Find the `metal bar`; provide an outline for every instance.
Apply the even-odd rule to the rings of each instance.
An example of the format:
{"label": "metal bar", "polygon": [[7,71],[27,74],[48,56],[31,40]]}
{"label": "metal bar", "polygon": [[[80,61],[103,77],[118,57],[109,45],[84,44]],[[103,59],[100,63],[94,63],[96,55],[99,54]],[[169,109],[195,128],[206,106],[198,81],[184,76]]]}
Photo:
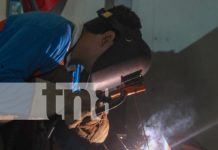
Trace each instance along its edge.
{"label": "metal bar", "polygon": [[106,0],[105,3],[105,8],[108,9],[109,9],[113,7],[115,3],[115,0]]}

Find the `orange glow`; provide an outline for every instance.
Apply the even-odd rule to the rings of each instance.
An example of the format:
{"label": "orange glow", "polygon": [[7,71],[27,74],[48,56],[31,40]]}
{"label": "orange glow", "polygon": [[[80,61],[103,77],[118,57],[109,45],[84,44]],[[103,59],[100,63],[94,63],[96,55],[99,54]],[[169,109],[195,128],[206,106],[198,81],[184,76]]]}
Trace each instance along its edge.
{"label": "orange glow", "polygon": [[[145,85],[141,84],[139,85],[129,86],[124,88],[123,90],[124,90],[126,94],[127,92],[127,96],[129,96],[143,92],[147,91],[146,90]],[[119,98],[121,95],[120,89],[117,90],[113,91],[110,93],[111,100],[112,98],[113,100]]]}
{"label": "orange glow", "polygon": [[192,146],[187,145],[183,145],[182,148],[182,150],[200,150],[200,149],[192,147]]}
{"label": "orange glow", "polygon": [[115,94],[111,95],[111,99],[115,99],[120,97],[121,95],[121,93],[119,92],[117,93],[113,93]]}
{"label": "orange glow", "polygon": [[164,142],[164,150],[171,150],[171,148],[164,137],[162,137]]}
{"label": "orange glow", "polygon": [[125,88],[125,90],[128,96],[136,94],[143,92],[147,91],[146,90],[145,85],[143,84],[139,84],[141,85],[132,86]]}

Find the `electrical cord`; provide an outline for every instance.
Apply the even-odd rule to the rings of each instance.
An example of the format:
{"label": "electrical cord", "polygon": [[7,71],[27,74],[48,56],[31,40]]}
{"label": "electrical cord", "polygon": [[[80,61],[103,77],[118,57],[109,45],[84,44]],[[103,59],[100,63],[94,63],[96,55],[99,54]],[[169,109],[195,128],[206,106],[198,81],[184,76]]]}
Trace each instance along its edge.
{"label": "electrical cord", "polygon": [[[110,108],[107,110],[108,111],[110,111],[117,108],[121,105],[126,101],[127,96],[126,92],[122,91],[121,94],[121,98],[120,96],[119,100],[113,100],[114,101],[119,101],[120,100],[121,101],[117,104],[116,104]],[[97,108],[96,111],[97,115],[101,114],[103,111],[106,111],[104,108],[100,107],[101,108]],[[110,107],[110,103],[109,106]]]}

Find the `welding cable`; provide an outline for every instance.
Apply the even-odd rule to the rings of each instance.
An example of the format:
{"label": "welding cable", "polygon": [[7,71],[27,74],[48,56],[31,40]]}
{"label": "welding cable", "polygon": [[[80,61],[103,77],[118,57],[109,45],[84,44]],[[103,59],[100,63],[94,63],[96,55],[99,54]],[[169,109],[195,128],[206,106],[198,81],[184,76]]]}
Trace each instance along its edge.
{"label": "welding cable", "polygon": [[123,104],[126,100],[127,96],[126,92],[125,94],[123,94],[122,98],[119,99],[122,99],[120,103],[108,109],[111,110],[112,110],[118,107]]}
{"label": "welding cable", "polygon": [[[126,101],[127,96],[126,92],[122,91],[121,94],[121,98],[117,99],[119,100],[112,100],[115,101],[121,100],[120,101],[118,104],[116,104],[107,110],[108,111],[112,110],[117,108],[121,105]],[[100,107],[98,111],[98,108],[95,110],[97,115],[99,115],[103,112],[106,111],[104,108]],[[109,103],[109,108],[110,106],[110,101]]]}

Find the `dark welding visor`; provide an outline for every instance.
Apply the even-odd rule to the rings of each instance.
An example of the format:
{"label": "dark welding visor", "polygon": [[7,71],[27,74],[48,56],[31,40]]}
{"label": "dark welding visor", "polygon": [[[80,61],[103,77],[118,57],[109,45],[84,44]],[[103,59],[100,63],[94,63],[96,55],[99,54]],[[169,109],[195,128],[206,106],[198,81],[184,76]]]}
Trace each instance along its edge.
{"label": "dark welding visor", "polygon": [[95,90],[104,90],[107,88],[113,88],[118,86],[129,81],[138,82],[134,79],[141,79],[142,76],[145,75],[149,68],[150,64],[151,54],[149,46],[143,41],[140,30],[141,26],[136,29],[132,29],[128,27],[123,25],[110,10],[101,9],[97,11],[98,17],[86,23],[84,26],[87,30],[96,33],[103,33],[109,30],[112,30],[116,32],[116,37],[112,46],[96,61],[94,66],[92,70],[91,80],[94,85]]}
{"label": "dark welding visor", "polygon": [[141,39],[142,40],[134,40],[131,42],[126,42],[124,38],[119,40],[115,41],[114,45],[105,52],[96,62],[92,70],[91,80],[95,85],[95,90],[104,90],[107,88],[111,88],[116,87],[120,85],[128,80],[133,80],[131,79],[136,78],[140,79],[140,77],[145,75],[147,72],[150,66],[150,62],[151,56],[150,49],[146,43]]}

